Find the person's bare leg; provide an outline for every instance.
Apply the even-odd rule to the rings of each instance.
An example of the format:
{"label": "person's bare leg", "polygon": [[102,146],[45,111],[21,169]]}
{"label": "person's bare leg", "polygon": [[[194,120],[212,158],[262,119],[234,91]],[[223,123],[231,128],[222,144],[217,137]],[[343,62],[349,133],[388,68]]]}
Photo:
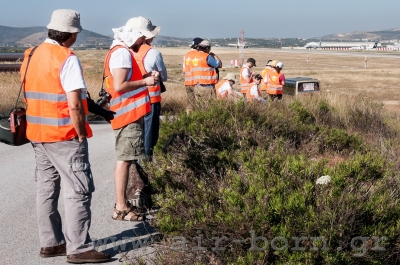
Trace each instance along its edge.
{"label": "person's bare leg", "polygon": [[[116,189],[116,204],[115,208],[119,211],[126,211],[131,209],[127,204],[127,198],[126,193],[129,174],[129,169],[132,164],[132,161],[117,161],[115,169],[115,174],[114,174]],[[126,220],[130,220],[134,216],[136,216],[134,220],[143,220],[143,217],[138,216],[137,214],[131,211],[123,218]],[[118,214],[114,211],[113,218],[117,218]]]}
{"label": "person's bare leg", "polygon": [[123,211],[128,209],[126,202],[126,193],[128,178],[129,168],[131,164],[131,161],[117,161],[116,163],[114,176],[115,180],[116,192],[116,209],[120,211]]}

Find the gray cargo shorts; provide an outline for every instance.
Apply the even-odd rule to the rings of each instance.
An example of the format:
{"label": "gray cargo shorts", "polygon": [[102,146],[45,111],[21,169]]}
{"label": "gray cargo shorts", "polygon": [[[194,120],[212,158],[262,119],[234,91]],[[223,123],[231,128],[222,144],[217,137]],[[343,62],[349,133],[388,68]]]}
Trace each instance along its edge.
{"label": "gray cargo shorts", "polygon": [[121,128],[114,130],[116,141],[115,148],[117,156],[117,161],[129,161],[143,159],[145,158],[144,147],[144,137],[143,120],[142,116],[140,119],[125,126]]}

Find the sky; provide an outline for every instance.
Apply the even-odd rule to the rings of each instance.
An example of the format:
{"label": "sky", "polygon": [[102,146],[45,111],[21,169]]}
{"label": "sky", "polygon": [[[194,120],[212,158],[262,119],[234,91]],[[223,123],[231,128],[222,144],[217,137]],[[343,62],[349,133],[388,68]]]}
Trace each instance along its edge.
{"label": "sky", "polygon": [[215,38],[237,38],[243,29],[245,38],[307,38],[320,37],[331,34],[344,33],[356,31],[370,31],[400,28],[400,1],[396,0],[377,1],[373,0],[277,0],[273,1],[267,0],[202,0],[198,1],[186,0],[152,0],[148,1],[128,0],[70,0],[66,1],[52,0],[0,0],[0,25],[14,27],[45,26],[49,23],[52,11],[56,9],[73,9],[80,12],[82,28],[108,36],[112,35],[111,29],[123,26],[129,18],[142,16],[150,19],[154,25],[161,26],[160,35],[174,37],[190,38],[199,37],[210,39]]}

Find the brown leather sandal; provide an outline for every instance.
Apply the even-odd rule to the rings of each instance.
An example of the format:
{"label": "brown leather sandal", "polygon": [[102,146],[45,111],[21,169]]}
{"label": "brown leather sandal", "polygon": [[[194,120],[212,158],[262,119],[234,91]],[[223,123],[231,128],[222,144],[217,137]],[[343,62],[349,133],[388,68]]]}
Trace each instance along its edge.
{"label": "brown leather sandal", "polygon": [[[142,212],[128,202],[127,201],[128,210],[122,211],[117,210],[115,206],[114,209],[114,214],[115,212],[116,216],[113,215],[112,217],[114,220],[123,221],[144,221],[145,219],[145,215],[142,214]],[[128,216],[131,212],[132,214],[129,218]]]}

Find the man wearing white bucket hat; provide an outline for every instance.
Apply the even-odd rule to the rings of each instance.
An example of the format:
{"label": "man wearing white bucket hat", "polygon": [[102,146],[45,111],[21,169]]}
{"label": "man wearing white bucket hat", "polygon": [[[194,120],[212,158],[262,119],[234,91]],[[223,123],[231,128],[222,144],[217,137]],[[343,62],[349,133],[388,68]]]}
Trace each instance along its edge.
{"label": "man wearing white bucket hat", "polygon": [[116,113],[111,123],[113,129],[115,134],[117,159],[114,175],[116,190],[116,201],[112,218],[119,221],[143,221],[145,216],[141,212],[141,210],[127,201],[126,194],[128,181],[129,169],[131,165],[137,166],[138,161],[145,158],[144,149],[143,126],[144,116],[151,111],[150,99],[147,86],[153,86],[157,84],[159,79],[158,72],[153,71],[143,75],[133,55],[133,52],[138,52],[145,39],[154,37],[155,33],[146,29],[140,31],[129,26],[124,26],[119,28],[113,29],[114,35],[114,40],[106,56],[104,65],[105,73],[105,83],[107,91],[111,94],[110,109]]}
{"label": "man wearing white bucket hat", "polygon": [[[147,87],[149,91],[151,107],[151,112],[144,117],[144,145],[146,157],[150,160],[152,159],[153,149],[158,140],[160,124],[161,103],[161,84],[160,82],[154,86],[149,86]],[[138,52],[133,52],[137,63],[140,68],[143,75],[144,75],[153,71],[157,71],[160,75],[160,80],[163,82],[167,81],[167,71],[163,59],[162,54],[157,50],[151,46],[154,37],[150,38],[147,38],[144,44],[140,48]],[[157,35],[160,30],[160,26],[154,26],[150,20],[140,16],[139,17],[131,18],[125,25],[135,29]]]}
{"label": "man wearing white bucket hat", "polygon": [[243,98],[242,94],[233,90],[232,86],[237,82],[236,77],[233,73],[228,73],[223,79],[215,85],[215,88],[218,100],[223,99],[229,99],[237,101],[238,100],[242,98]]}
{"label": "man wearing white bucket hat", "polygon": [[[37,206],[40,246],[40,256],[44,258],[67,255],[67,262],[74,263],[87,263],[106,262],[110,260],[110,255],[93,250],[94,244],[89,235],[89,231],[91,220],[91,200],[94,187],[88,156],[88,143],[86,138],[93,135],[87,121],[88,111],[86,97],[86,88],[79,60],[69,48],[75,43],[78,34],[82,29],[80,22],[80,14],[74,10],[60,9],[53,12],[48,28],[48,38],[36,48],[27,49],[25,56],[21,70],[22,78],[26,72],[24,86],[24,94],[27,105],[27,137],[31,141],[35,153],[36,165],[35,177],[37,184]],[[58,211],[58,202],[61,186],[63,182],[65,215],[65,220],[62,227],[61,217]]]}

